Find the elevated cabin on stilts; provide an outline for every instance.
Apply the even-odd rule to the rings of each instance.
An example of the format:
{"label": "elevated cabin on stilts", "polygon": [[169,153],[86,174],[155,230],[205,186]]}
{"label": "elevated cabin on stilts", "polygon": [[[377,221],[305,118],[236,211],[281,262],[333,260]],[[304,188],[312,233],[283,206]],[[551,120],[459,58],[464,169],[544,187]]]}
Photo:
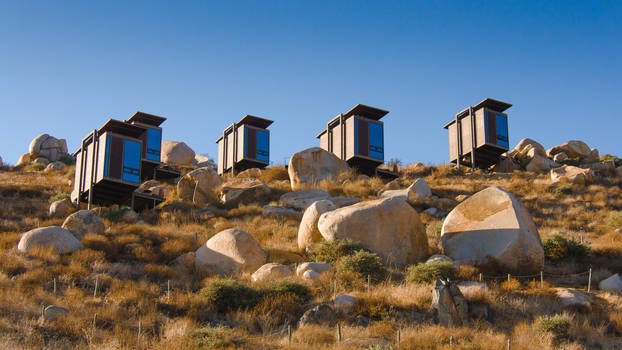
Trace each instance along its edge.
{"label": "elevated cabin on stilts", "polygon": [[475,105],[468,107],[456,114],[455,118],[443,127],[449,131],[449,158],[451,163],[455,163],[458,167],[462,165],[468,166],[473,169],[477,168],[486,169],[498,162],[501,155],[509,150],[508,116],[505,112],[512,104],[488,98]]}
{"label": "elevated cabin on stilts", "polygon": [[361,104],[358,104],[346,113],[340,114],[328,122],[325,129],[316,136],[320,141],[320,147],[325,150],[334,154],[341,159],[346,161],[350,166],[369,176],[380,175],[395,177],[396,174],[376,168],[384,162],[384,124],[380,119],[390,112],[385,110]]}
{"label": "elevated cabin on stilts", "polygon": [[270,131],[267,129],[274,121],[250,115],[247,115],[238,122],[232,124],[224,130],[222,135],[216,142],[218,145],[218,163],[217,172],[220,176],[226,173],[233,173],[252,168],[264,168],[269,165],[270,145]]}

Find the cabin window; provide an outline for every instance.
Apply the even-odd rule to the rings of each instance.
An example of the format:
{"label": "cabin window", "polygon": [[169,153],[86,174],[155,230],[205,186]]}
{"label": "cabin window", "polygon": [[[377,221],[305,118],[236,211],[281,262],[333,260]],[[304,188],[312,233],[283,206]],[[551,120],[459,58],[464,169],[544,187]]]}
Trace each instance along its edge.
{"label": "cabin window", "polygon": [[104,176],[108,176],[109,172],[108,170],[110,162],[109,160],[110,156],[110,136],[106,136],[106,146],[105,155],[104,172]]}
{"label": "cabin window", "polygon": [[127,182],[140,183],[140,173],[141,151],[141,143],[136,141],[130,140],[124,140],[123,168],[122,175],[122,180]]}
{"label": "cabin window", "polygon": [[147,159],[159,162],[161,153],[161,141],[162,133],[160,129],[149,128],[148,131],[147,143],[146,154]]}
{"label": "cabin window", "polygon": [[267,163],[269,162],[269,132],[262,130],[257,130],[257,154],[256,159]]}
{"label": "cabin window", "polygon": [[497,140],[497,144],[502,147],[509,148],[508,125],[507,120],[507,116],[502,115],[500,114],[496,114],[496,118]]}
{"label": "cabin window", "polygon": [[384,159],[383,148],[383,125],[379,123],[369,122],[369,156],[376,159],[382,160]]}

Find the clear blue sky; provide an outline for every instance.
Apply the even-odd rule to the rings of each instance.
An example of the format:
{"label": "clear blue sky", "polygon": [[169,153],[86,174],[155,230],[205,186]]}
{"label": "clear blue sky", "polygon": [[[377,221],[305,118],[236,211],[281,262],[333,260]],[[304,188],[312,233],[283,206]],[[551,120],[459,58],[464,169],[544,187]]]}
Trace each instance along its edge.
{"label": "clear blue sky", "polygon": [[249,113],[276,120],[271,129],[271,161],[282,162],[294,152],[320,143],[314,138],[329,119],[361,102],[391,111],[385,118],[385,158],[399,158],[404,162],[444,163],[448,157],[447,135],[442,125],[461,109],[488,96],[515,104],[508,110],[511,148],[523,137],[531,137],[550,147],[570,139],[580,139],[604,153],[622,154],[620,106],[622,102],[622,1],[213,1],[184,2],[176,1],[4,1],[0,2],[0,156],[13,165],[35,135],[43,132],[67,139],[71,151],[89,131],[102,125],[109,118],[126,119],[138,110],[165,116],[164,139],[184,141],[198,153],[217,155],[215,141],[225,126]]}

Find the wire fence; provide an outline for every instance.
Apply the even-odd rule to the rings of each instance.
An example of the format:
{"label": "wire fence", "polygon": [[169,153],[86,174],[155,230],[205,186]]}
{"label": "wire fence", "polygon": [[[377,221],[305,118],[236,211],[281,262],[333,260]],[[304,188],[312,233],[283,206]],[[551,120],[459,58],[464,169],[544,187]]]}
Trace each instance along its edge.
{"label": "wire fence", "polygon": [[[84,328],[88,343],[90,344],[98,328],[102,328],[107,326],[118,327],[137,332],[137,341],[139,345],[147,332],[153,335],[159,335],[162,339],[162,326],[151,324],[146,328],[141,320],[133,322],[119,322],[101,317],[94,313],[92,320],[84,318],[84,322],[89,325]],[[589,270],[575,273],[563,274],[546,273],[543,271],[537,274],[521,275],[513,275],[509,273],[505,275],[487,275],[480,273],[478,277],[479,281],[484,283],[488,281],[501,282],[515,280],[533,280],[540,279],[541,286],[545,280],[587,276],[588,279],[586,287],[588,293],[591,289],[592,267]],[[56,278],[48,282],[43,283],[44,288],[57,295],[61,288],[78,287],[93,291],[93,297],[101,296],[101,290],[102,286],[98,277],[91,281],[66,281],[62,283]],[[286,335],[288,343],[292,343],[292,328],[290,324],[275,331],[258,335],[247,335],[246,338],[253,340],[259,340],[269,338],[279,338],[281,341]],[[167,282],[158,284],[160,291],[160,297],[164,296],[169,300],[173,291],[172,285],[170,279]],[[342,342],[342,334],[341,325],[337,324],[336,328],[338,344]],[[401,340],[401,330],[398,328],[394,343],[399,348]],[[370,276],[367,277],[367,292],[370,292],[371,288]],[[454,345],[454,341],[453,336],[447,341],[450,346]],[[511,339],[507,339],[507,349],[511,350]],[[333,291],[336,296],[336,284]],[[85,330],[90,328],[90,333]],[[42,307],[42,315],[44,310]]]}

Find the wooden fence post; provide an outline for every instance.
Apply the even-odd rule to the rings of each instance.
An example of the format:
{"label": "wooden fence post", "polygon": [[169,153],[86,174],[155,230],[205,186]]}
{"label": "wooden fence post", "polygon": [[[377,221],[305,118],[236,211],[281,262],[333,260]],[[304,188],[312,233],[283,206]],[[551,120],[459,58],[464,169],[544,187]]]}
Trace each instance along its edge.
{"label": "wooden fence post", "polygon": [[291,344],[292,338],[292,332],[291,325],[288,325],[287,327],[288,339],[288,343]]}
{"label": "wooden fence post", "polygon": [[397,331],[397,344],[398,348],[399,348],[401,341],[401,332],[399,328]]}
{"label": "wooden fence post", "polygon": [[53,294],[56,295],[57,293],[57,288],[56,277],[54,277],[53,282]]}
{"label": "wooden fence post", "polygon": [[341,326],[339,322],[337,325],[337,338],[338,344],[341,344],[342,338]]}
{"label": "wooden fence post", "polygon": [[450,346],[453,346],[453,336],[454,335],[450,336],[450,342],[449,340]]}
{"label": "wooden fence post", "polygon": [[591,289],[591,281],[592,273],[592,269],[591,266],[589,270],[588,285],[587,292],[589,293]]}
{"label": "wooden fence post", "polygon": [[138,329],[137,342],[139,344],[140,344],[140,340],[142,328],[142,321],[139,321]]}
{"label": "wooden fence post", "polygon": [[93,296],[95,297],[97,296],[98,282],[98,277],[96,277],[94,292]]}
{"label": "wooden fence post", "polygon": [[367,291],[369,294],[370,290],[370,286],[371,280],[370,275],[367,275]]}
{"label": "wooden fence post", "polygon": [[508,339],[507,344],[507,350],[511,350],[511,339]]}
{"label": "wooden fence post", "polygon": [[95,331],[96,323],[97,314],[94,314],[92,325],[91,339],[92,337],[93,339]]}
{"label": "wooden fence post", "polygon": [[542,290],[543,286],[543,271],[540,271],[540,287]]}

